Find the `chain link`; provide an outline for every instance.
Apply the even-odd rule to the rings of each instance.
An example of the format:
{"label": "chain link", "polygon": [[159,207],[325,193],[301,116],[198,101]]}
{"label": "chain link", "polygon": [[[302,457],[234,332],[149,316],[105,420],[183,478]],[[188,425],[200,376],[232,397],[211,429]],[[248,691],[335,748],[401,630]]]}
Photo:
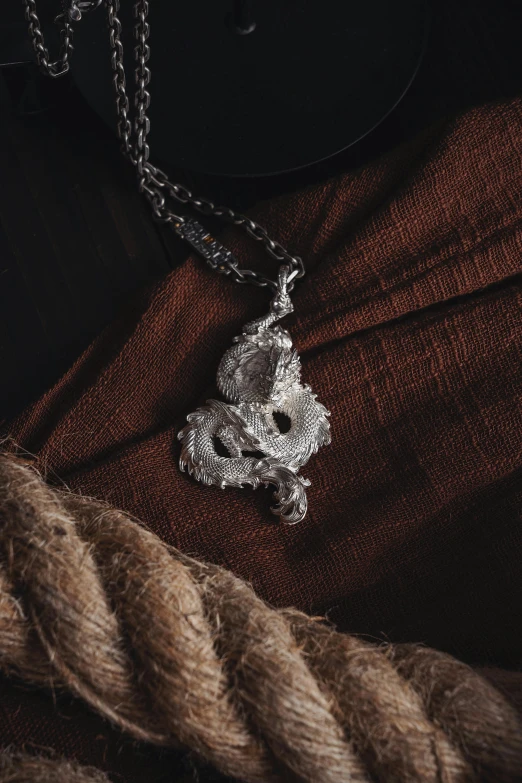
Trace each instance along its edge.
{"label": "chain link", "polygon": [[[150,162],[150,149],[147,139],[150,129],[150,121],[147,113],[151,100],[148,88],[151,78],[151,71],[147,64],[150,57],[149,35],[150,27],[148,22],[149,0],[136,0],[134,7],[134,33],[136,44],[134,49],[136,89],[134,99],[134,121],[130,116],[130,103],[127,91],[122,39],[122,26],[119,18],[120,0],[82,0],[69,2],[56,20],[63,20],[62,45],[59,59],[51,64],[36,11],[36,0],[23,0],[31,40],[39,67],[52,78],[67,73],[73,48],[72,41],[73,32],[71,21],[78,21],[84,13],[104,3],[106,7],[117,118],[117,132],[122,144],[122,151],[136,168],[140,190],[148,200],[157,220],[178,227],[183,225],[187,219],[171,210],[167,200],[187,205],[203,214],[213,216],[243,228],[250,237],[262,244],[269,255],[289,268],[287,291],[293,290],[295,279],[304,277],[305,271],[302,259],[289,253],[280,243],[272,239],[261,225],[228,207],[218,206],[208,199],[195,197],[183,184],[171,182],[165,173]],[[225,261],[214,268],[219,272],[231,276],[238,284],[250,283],[277,289],[278,283],[254,271],[239,268],[237,260],[229,253]]]}

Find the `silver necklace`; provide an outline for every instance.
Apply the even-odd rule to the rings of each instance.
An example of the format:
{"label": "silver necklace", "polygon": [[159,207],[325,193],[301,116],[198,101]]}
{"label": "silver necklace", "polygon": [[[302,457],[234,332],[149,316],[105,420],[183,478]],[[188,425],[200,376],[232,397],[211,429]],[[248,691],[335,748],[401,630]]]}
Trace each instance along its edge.
{"label": "silver necklace", "polygon": [[[135,79],[134,114],[132,122],[123,61],[122,27],[118,16],[121,0],[74,0],[64,3],[62,12],[55,21],[62,23],[60,55],[51,63],[36,10],[36,0],[23,0],[30,37],[38,66],[50,77],[55,78],[67,73],[73,48],[73,24],[81,20],[82,15],[102,5],[106,7],[118,123],[117,128],[123,152],[136,169],[139,189],[149,201],[156,219],[171,226],[215,271],[229,276],[237,283],[249,283],[269,289],[273,295],[268,315],[247,324],[222,359],[217,372],[217,387],[227,402],[211,400],[187,417],[187,423],[178,436],[181,442],[180,466],[204,484],[236,488],[271,484],[275,486],[273,513],[291,525],[300,521],[307,512],[306,488],[311,483],[297,473],[319,447],[330,443],[329,413],[308,386],[300,381],[301,365],[290,336],[277,322],[294,309],[290,297],[296,280],[305,274],[302,258],[293,255],[269,236],[264,228],[247,217],[203,198],[196,198],[184,185],[170,182],[166,174],[149,161],[150,151],[147,139],[151,125],[147,114],[150,105],[149,32],[147,0],[137,0],[134,6],[135,28]],[[198,221],[176,214],[171,207],[172,201],[189,205],[201,213],[216,216],[241,227],[281,264],[276,281],[248,269],[242,269],[231,252],[210,234]],[[282,427],[280,413],[289,425]]]}

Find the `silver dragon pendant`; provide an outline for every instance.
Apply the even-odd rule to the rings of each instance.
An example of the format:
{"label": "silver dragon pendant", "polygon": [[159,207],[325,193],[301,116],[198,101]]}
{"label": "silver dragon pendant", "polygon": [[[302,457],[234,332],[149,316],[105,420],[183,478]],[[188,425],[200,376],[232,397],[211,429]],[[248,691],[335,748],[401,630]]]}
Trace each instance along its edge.
{"label": "silver dragon pendant", "polygon": [[[276,504],[271,510],[289,524],[297,523],[305,516],[307,509],[306,487],[310,485],[309,480],[298,475],[298,471],[320,447],[330,442],[329,412],[316,398],[308,385],[301,383],[301,364],[288,332],[275,323],[294,310],[287,289],[288,268],[283,266],[279,272],[278,287],[267,316],[246,324],[242,334],[234,339],[234,344],[223,356],[217,372],[217,387],[228,403],[212,400],[187,417],[188,424],[178,433],[182,445],[179,468],[185,469],[198,480],[209,485],[240,487],[274,484],[276,488],[274,495]],[[289,429],[282,433],[277,422],[279,412],[290,419]],[[230,456],[221,456],[216,448],[216,440],[220,442]]]}

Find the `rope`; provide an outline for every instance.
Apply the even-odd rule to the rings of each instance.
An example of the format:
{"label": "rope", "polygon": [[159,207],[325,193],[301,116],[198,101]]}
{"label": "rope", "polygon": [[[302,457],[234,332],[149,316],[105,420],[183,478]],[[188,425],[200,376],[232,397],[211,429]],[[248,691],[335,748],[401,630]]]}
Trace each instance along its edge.
{"label": "rope", "polygon": [[[249,585],[223,569],[192,559],[169,547],[126,514],[96,501],[48,487],[34,469],[15,458],[0,456],[0,670],[34,684],[65,688],[134,738],[161,746],[183,746],[230,777],[249,782],[301,781],[339,783],[378,780],[386,783],[490,781],[500,783],[522,780],[522,721],[513,706],[485,678],[446,654],[415,645],[377,645],[342,633],[293,609],[275,610],[257,597]],[[51,780],[38,772],[17,776],[15,756],[3,756],[0,765],[0,783],[22,780]],[[76,771],[67,780],[98,780]],[[37,759],[21,763],[39,765]]]}
{"label": "rope", "polygon": [[79,766],[66,761],[31,757],[27,755],[3,751],[0,755],[0,783],[109,783],[108,778],[101,772],[92,768]]}

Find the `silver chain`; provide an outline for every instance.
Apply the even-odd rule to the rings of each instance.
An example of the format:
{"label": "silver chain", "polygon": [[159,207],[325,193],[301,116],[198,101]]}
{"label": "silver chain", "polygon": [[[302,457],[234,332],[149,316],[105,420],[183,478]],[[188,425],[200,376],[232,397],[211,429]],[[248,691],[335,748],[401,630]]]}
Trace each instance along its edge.
{"label": "silver chain", "polygon": [[69,68],[69,60],[73,50],[73,29],[70,18],[66,13],[60,14],[63,19],[64,25],[60,35],[61,39],[61,47],[58,59],[50,63],[50,55],[45,43],[38,16],[36,12],[36,4],[35,0],[24,0],[25,14],[25,18],[28,23],[29,35],[39,68],[47,75],[53,78],[60,76],[68,72]]}
{"label": "silver chain", "polygon": [[[270,237],[263,227],[246,216],[201,197],[196,197],[181,183],[172,183],[164,172],[149,161],[150,150],[147,138],[150,128],[150,121],[147,114],[151,101],[148,89],[152,73],[147,64],[150,56],[148,15],[149,11],[149,0],[136,0],[134,8],[136,46],[134,50],[136,89],[134,99],[134,117],[132,121],[123,60],[122,27],[119,17],[120,0],[85,0],[64,4],[64,10],[55,21],[64,21],[61,33],[62,44],[59,59],[51,64],[36,11],[35,0],[23,0],[30,36],[38,64],[42,71],[52,77],[60,76],[69,70],[73,33],[72,23],[80,20],[82,15],[104,3],[106,7],[117,114],[117,131],[122,144],[122,151],[136,168],[140,190],[149,201],[156,219],[172,225],[186,239],[191,232],[182,233],[182,229],[190,223],[199,228],[199,224],[175,213],[167,203],[174,201],[191,207],[203,214],[214,216],[241,227],[256,241],[261,242],[269,255],[289,268],[287,291],[293,290],[295,279],[303,277],[305,273],[302,259],[289,253],[280,243]],[[278,283],[249,269],[241,269],[233,255],[208,235],[203,240],[218,246],[219,264],[207,253],[202,253],[216,271],[230,276],[236,282],[253,284],[277,290]]]}

